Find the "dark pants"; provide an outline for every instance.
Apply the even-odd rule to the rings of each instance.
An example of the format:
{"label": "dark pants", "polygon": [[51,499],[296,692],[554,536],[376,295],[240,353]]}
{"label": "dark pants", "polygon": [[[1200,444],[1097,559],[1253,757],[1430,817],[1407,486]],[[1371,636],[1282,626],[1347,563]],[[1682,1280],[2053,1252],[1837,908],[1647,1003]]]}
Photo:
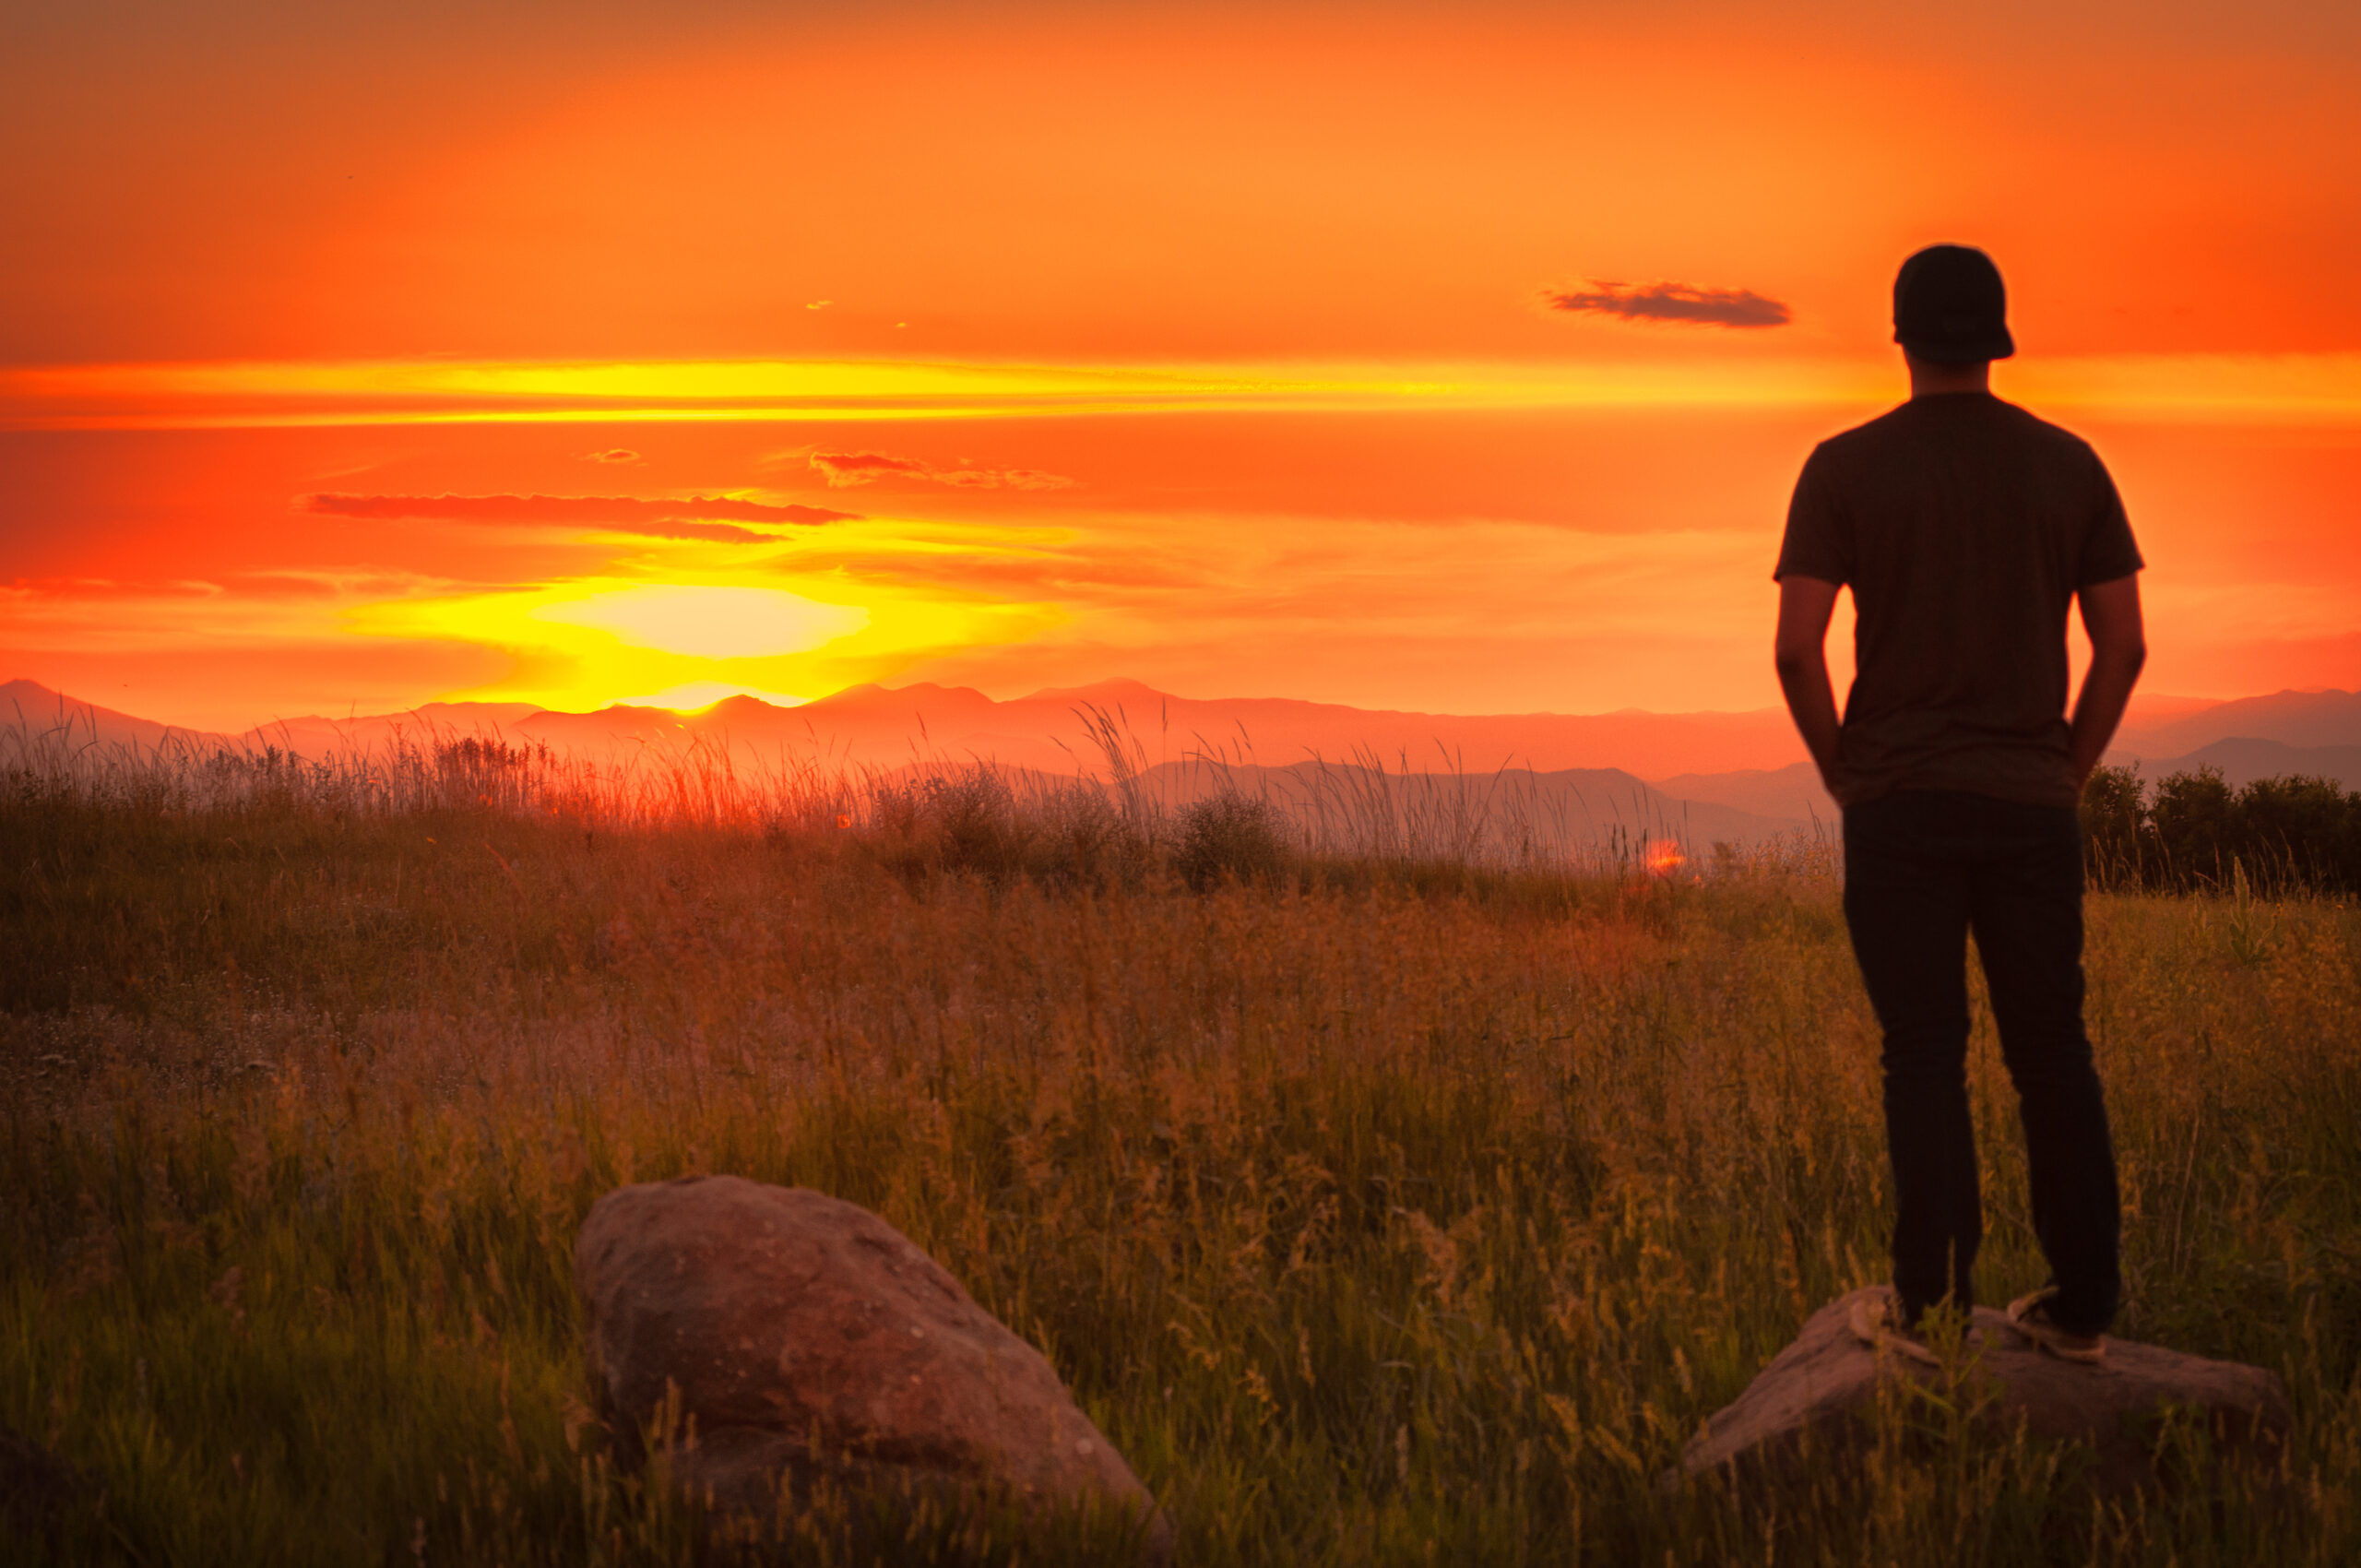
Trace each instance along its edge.
{"label": "dark pants", "polygon": [[2101,1333],[2110,1324],[2119,1299],[2118,1183],[2102,1093],[2082,1018],[2082,850],[2073,808],[2035,806],[1960,792],[1906,790],[1845,810],[1845,917],[1869,997],[1883,1031],[1884,1106],[1895,1188],[1894,1285],[1909,1319],[1948,1295],[1962,1307],[1973,1306],[1971,1273],[1982,1234],[1981,1204],[1964,1069],[1969,1021],[1964,945],[1972,931],[1984,968],[2004,1061],[2017,1090],[2027,1147],[2033,1223],[2059,1293],[2050,1308],[2059,1326],[2077,1333]]}

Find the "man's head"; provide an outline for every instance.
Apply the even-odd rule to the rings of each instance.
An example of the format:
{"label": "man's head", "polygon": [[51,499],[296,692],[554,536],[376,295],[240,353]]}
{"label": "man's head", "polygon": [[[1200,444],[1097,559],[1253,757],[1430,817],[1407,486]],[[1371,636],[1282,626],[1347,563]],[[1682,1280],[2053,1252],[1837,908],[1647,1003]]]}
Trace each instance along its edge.
{"label": "man's head", "polygon": [[1982,250],[1953,244],[1934,244],[1914,254],[1902,265],[1893,287],[1894,339],[1912,358],[1935,364],[1964,365],[2012,356],[2015,347],[2006,323],[2006,291],[1997,267]]}

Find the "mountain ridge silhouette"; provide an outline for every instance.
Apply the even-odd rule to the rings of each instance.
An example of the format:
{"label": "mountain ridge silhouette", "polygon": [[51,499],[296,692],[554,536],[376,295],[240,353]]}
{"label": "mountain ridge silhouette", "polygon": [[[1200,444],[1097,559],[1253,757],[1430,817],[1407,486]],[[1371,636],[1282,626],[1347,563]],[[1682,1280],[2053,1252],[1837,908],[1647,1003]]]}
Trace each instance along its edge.
{"label": "mountain ridge silhouette", "polygon": [[[74,743],[281,749],[309,756],[371,752],[397,742],[473,736],[593,755],[718,744],[754,764],[811,760],[860,768],[978,761],[1048,773],[1109,772],[1102,738],[1119,736],[1128,768],[1196,763],[1282,769],[1303,761],[1378,764],[1390,772],[1465,776],[1620,772],[1670,799],[1789,824],[1833,824],[1837,817],[1783,710],[1456,715],[1372,708],[1286,697],[1185,698],[1126,677],[997,700],[976,689],[923,682],[897,687],[865,683],[791,708],[740,695],[692,712],[620,704],[579,714],[517,703],[433,703],[400,712],[337,719],[302,715],[231,733],[172,725],[90,704],[27,679],[0,683],[0,727],[68,731]],[[2204,703],[2162,696],[2136,706],[2108,760],[2140,764],[2146,778],[2212,763],[2243,779],[2258,771],[2310,772],[2361,786],[2361,695],[2331,688]]]}

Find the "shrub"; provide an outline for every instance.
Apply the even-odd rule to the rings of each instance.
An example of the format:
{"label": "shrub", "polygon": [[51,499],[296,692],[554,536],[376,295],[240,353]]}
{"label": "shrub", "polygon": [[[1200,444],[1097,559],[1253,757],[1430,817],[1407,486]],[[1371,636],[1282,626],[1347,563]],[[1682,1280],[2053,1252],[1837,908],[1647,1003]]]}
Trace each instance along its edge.
{"label": "shrub", "polygon": [[2207,766],[2195,772],[2172,774],[2157,783],[2149,808],[2149,819],[2166,875],[2177,879],[2217,877],[2225,873],[2238,848],[2234,824],[2236,798],[2217,769]]}
{"label": "shrub", "polygon": [[2186,892],[2203,887],[2229,888],[2240,873],[2264,887],[2308,887],[2327,891],[2361,891],[2361,793],[2347,792],[2335,780],[2300,776],[2259,779],[2235,790],[2211,766],[2165,777],[2148,792],[2131,768],[2100,768],[2085,789],[2081,810],[2088,867],[2094,880],[2111,885]]}
{"label": "shrub", "polygon": [[1137,887],[1151,862],[1152,839],[1137,815],[1121,811],[1097,784],[1083,780],[1046,790],[1032,806],[1037,830],[1032,842],[1027,868],[1043,885],[1052,888],[1085,886],[1101,890],[1112,886]]}
{"label": "shrub", "polygon": [[998,886],[1024,871],[1030,834],[1004,777],[979,762],[954,771],[904,782],[879,782],[872,790],[872,847],[886,864],[910,885],[940,873],[975,874]]}
{"label": "shrub", "polygon": [[2135,768],[2102,766],[2094,771],[2084,790],[2081,805],[2081,817],[2087,859],[2094,878],[2104,885],[2140,885],[2142,856],[2142,830],[2146,817],[2142,784]]}
{"label": "shrub", "polygon": [[2361,889],[2361,795],[2346,794],[2335,780],[2300,776],[2258,780],[2248,785],[2238,797],[2243,838],[2256,847],[2260,858],[2276,854],[2291,876],[2312,885]]}
{"label": "shrub", "polygon": [[1269,879],[1280,872],[1288,859],[1281,815],[1269,801],[1227,790],[1189,804],[1180,814],[1175,870],[1192,887],[1202,891],[1228,878],[1247,882]]}

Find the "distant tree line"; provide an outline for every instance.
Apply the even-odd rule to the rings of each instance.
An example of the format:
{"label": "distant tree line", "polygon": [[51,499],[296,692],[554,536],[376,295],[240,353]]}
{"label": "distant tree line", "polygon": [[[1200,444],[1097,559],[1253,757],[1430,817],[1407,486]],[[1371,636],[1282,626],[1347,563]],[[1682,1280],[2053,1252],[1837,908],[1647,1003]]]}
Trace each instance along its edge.
{"label": "distant tree line", "polygon": [[2130,767],[2100,767],[2089,781],[2081,806],[2087,861],[2094,885],[2184,892],[2231,887],[2240,874],[2260,889],[2361,892],[2361,793],[2348,792],[2334,779],[2299,776],[2259,779],[2234,790],[2213,766],[2177,773],[2148,785]]}

